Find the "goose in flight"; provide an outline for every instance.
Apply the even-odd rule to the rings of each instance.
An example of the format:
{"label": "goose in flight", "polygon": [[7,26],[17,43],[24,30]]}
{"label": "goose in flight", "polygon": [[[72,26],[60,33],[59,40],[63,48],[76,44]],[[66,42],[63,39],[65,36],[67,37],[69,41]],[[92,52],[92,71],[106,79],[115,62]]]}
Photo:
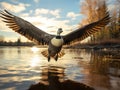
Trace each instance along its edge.
{"label": "goose in flight", "polygon": [[85,27],[79,28],[78,29],[71,32],[65,35],[59,35],[63,32],[62,28],[59,28],[57,32],[57,35],[53,35],[49,34],[38,28],[34,26],[34,25],[27,21],[19,17],[12,14],[6,10],[3,11],[0,11],[0,16],[3,20],[1,21],[5,22],[7,26],[16,32],[24,36],[30,40],[36,42],[38,45],[44,42],[45,43],[48,45],[49,45],[47,52],[48,61],[50,61],[50,58],[53,57],[57,61],[59,55],[58,54],[60,53],[62,46],[68,44],[73,43],[77,41],[80,41],[88,37],[94,33],[100,31],[102,27],[103,27],[109,23],[110,21],[109,13],[107,11],[105,17],[97,21],[84,26]]}

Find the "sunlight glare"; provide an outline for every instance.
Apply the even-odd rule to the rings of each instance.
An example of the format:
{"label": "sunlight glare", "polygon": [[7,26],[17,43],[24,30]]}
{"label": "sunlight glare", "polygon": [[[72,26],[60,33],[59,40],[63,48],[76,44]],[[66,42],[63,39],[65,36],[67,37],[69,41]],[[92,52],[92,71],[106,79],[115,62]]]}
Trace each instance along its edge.
{"label": "sunlight glare", "polygon": [[41,57],[36,56],[32,58],[30,66],[31,65],[33,67],[37,66],[38,62],[39,64],[40,58]]}
{"label": "sunlight glare", "polygon": [[34,47],[31,48],[31,51],[35,53],[35,52],[39,51],[39,48],[38,48],[34,46]]}

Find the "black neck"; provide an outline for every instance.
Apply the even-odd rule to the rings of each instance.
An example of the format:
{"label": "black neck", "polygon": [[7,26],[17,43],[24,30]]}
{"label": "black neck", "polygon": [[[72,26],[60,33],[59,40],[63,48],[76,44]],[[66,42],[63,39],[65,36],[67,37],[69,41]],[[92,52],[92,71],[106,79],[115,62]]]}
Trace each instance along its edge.
{"label": "black neck", "polygon": [[55,39],[61,39],[61,36],[59,35],[55,37],[57,38]]}

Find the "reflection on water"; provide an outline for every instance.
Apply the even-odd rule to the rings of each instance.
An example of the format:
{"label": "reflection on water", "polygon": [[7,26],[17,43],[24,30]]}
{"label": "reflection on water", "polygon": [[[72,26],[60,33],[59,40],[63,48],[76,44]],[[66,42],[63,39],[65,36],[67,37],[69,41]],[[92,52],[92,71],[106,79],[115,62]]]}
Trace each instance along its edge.
{"label": "reflection on water", "polygon": [[[118,50],[114,51],[113,50],[111,51],[95,51],[91,52],[92,56],[91,57],[91,64],[90,64],[92,68],[92,70],[93,70],[98,73],[104,74],[108,74],[109,72],[110,75],[114,75],[119,77],[120,75],[119,68],[120,70],[120,51],[116,51]],[[118,56],[119,53],[119,58]]]}
{"label": "reflection on water", "polygon": [[41,51],[42,51],[47,48],[39,48],[33,47],[35,48],[27,47],[0,47],[0,90],[27,90],[28,88],[31,90],[31,85],[43,85],[50,86],[48,87],[53,89],[51,90],[56,90],[56,85],[60,87],[61,89],[61,85],[67,85],[72,86],[70,84],[74,85],[75,83],[75,86],[77,82],[78,87],[82,83],[92,87],[96,90],[119,90],[120,86],[120,54],[119,56],[120,50],[100,50],[94,51],[96,50],[74,49],[66,49],[64,50],[66,54],[56,62],[55,60],[51,60],[51,62],[48,62],[46,58],[41,55]]}
{"label": "reflection on water", "polygon": [[[99,50],[97,51],[91,51],[91,55],[90,64],[88,66],[89,69],[86,69],[87,71],[86,79],[92,79],[89,82],[87,81],[88,82],[84,81],[88,84],[95,87],[96,89],[100,88],[98,89],[105,90],[119,90],[120,86],[119,87],[120,83],[120,59],[116,58],[113,59],[113,57],[112,59],[113,55],[118,53],[119,52],[115,51],[111,53],[111,49],[110,51],[105,51]],[[116,64],[117,62],[117,66]]]}
{"label": "reflection on water", "polygon": [[29,89],[27,90],[94,90],[93,88],[85,85],[81,83],[70,80],[65,80],[64,76],[65,77],[64,69],[66,68],[53,66],[49,66],[47,67],[43,67],[42,70],[41,74],[41,78],[40,82],[34,85],[31,85]]}

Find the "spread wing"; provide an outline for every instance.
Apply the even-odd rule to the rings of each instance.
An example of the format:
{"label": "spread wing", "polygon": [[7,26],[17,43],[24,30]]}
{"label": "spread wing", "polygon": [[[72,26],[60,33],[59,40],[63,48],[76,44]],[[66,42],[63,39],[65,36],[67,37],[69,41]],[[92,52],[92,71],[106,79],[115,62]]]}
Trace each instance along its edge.
{"label": "spread wing", "polygon": [[79,28],[76,30],[72,32],[67,34],[68,35],[63,36],[64,42],[64,44],[73,44],[75,42],[80,41],[86,38],[96,32],[100,31],[102,27],[103,27],[109,23],[110,21],[109,13],[107,11],[105,17],[100,20],[87,25],[81,28]]}
{"label": "spread wing", "polygon": [[24,36],[30,40],[36,42],[38,44],[48,44],[50,40],[54,35],[51,35],[47,33],[36,27],[27,21],[14,15],[13,15],[7,11],[5,9],[4,11],[0,11],[0,17],[3,18],[3,22],[5,22],[7,26],[16,32]]}

